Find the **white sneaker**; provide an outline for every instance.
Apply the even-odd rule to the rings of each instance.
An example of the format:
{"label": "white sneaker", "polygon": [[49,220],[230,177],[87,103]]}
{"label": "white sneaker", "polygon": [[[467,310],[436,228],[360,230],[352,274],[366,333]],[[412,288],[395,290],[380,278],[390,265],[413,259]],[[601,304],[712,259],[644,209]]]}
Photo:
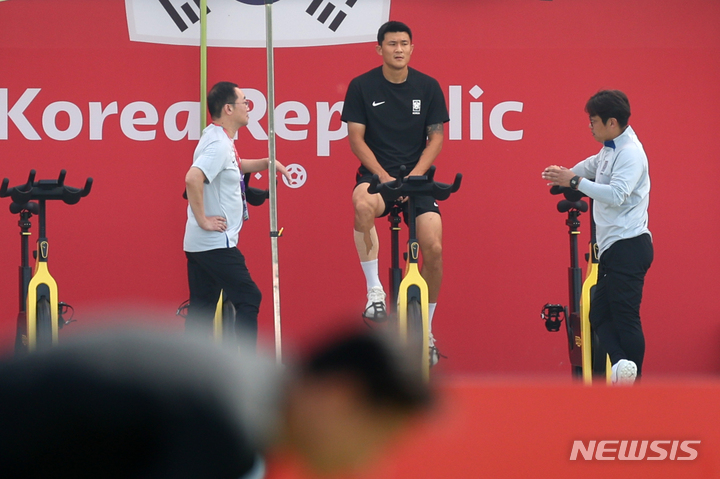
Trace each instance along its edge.
{"label": "white sneaker", "polygon": [[381,287],[375,286],[370,288],[367,294],[368,299],[365,310],[362,317],[376,321],[382,321],[387,318],[387,314],[385,301],[386,295]]}
{"label": "white sneaker", "polygon": [[612,370],[611,381],[613,385],[631,385],[634,383],[637,376],[637,366],[633,361],[622,359],[612,366]]}

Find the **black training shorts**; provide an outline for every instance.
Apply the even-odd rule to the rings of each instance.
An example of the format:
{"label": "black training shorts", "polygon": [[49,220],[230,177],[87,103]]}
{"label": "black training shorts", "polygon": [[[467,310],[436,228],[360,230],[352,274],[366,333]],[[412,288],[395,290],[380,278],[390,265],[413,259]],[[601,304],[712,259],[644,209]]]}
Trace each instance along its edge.
{"label": "black training shorts", "polygon": [[[428,212],[434,212],[440,214],[439,206],[436,200],[429,196],[419,196],[415,198],[415,207],[416,217]],[[373,175],[362,175],[358,174],[356,177],[356,187],[361,184],[366,183],[370,183],[372,179]],[[383,212],[380,216],[381,217],[387,216],[389,214],[393,204],[385,204],[385,208]],[[403,215],[405,223],[407,224],[407,212],[408,202],[402,203],[403,209]]]}

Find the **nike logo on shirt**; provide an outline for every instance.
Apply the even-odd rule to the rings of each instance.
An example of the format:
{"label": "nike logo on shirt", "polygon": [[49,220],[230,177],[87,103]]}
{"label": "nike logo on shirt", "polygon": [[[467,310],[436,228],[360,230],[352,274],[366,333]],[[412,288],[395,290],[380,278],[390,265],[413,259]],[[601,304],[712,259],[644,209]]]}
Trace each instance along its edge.
{"label": "nike logo on shirt", "polygon": [[385,103],[385,101],[379,102],[377,102],[373,101],[372,106],[375,107],[381,105]]}

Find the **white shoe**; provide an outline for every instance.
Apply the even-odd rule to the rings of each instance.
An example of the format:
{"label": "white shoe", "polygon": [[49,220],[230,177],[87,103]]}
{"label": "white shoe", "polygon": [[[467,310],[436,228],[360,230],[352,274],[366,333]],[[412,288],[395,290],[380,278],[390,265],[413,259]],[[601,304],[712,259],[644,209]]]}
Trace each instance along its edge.
{"label": "white shoe", "polygon": [[365,310],[362,317],[376,321],[382,321],[387,319],[387,314],[385,301],[386,295],[381,287],[375,286],[370,288],[367,294],[368,299]]}
{"label": "white shoe", "polygon": [[611,381],[613,385],[631,385],[634,383],[637,376],[637,366],[633,361],[622,359],[612,366],[612,370]]}

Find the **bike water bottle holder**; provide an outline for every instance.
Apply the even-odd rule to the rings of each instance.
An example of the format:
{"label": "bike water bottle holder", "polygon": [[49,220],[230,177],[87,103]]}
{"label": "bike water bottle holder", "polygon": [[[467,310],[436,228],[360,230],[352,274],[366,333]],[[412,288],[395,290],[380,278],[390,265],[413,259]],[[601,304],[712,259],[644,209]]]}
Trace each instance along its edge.
{"label": "bike water bottle holder", "polygon": [[[58,325],[61,330],[63,326],[68,325],[73,322],[78,321],[73,319],[74,315],[74,308],[70,305],[66,303],[62,302],[58,302]],[[65,315],[69,313],[71,318],[65,320]]]}

